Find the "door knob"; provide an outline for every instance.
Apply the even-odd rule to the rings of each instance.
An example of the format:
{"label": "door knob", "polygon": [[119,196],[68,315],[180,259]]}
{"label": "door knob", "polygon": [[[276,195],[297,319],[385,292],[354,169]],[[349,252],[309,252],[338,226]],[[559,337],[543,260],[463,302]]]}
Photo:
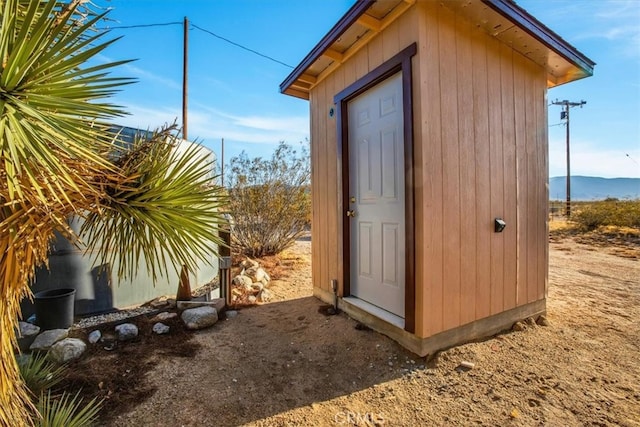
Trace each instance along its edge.
{"label": "door knob", "polygon": [[349,217],[355,217],[355,211],[353,210],[347,210],[346,214],[348,218]]}

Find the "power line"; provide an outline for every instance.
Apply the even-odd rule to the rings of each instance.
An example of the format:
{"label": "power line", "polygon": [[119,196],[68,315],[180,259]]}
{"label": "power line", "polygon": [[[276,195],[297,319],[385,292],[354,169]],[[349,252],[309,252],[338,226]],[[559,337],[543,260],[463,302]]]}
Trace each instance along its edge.
{"label": "power line", "polygon": [[242,45],[212,32],[212,31],[202,28],[192,23],[192,27],[211,35],[217,38],[235,46],[267,59],[279,64],[287,67],[293,69],[294,67],[272,57]]}
{"label": "power line", "polygon": [[[210,35],[242,49],[291,69],[296,68],[284,62],[250,48],[219,35],[211,31],[191,23],[191,27],[197,29]],[[127,29],[145,28],[178,25],[183,25],[183,22],[176,21],[173,22],[145,24],[129,25],[117,26],[98,28],[98,30]]]}
{"label": "power line", "polygon": [[98,28],[98,30],[126,29],[143,28],[155,27],[175,25],[181,25],[184,23],[180,22],[176,21],[177,22],[158,23],[133,25],[119,26],[108,27]]}

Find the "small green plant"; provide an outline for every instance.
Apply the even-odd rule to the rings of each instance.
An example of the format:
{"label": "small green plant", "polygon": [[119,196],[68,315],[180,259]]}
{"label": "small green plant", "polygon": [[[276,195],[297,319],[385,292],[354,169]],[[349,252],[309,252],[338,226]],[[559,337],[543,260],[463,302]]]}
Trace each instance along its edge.
{"label": "small green plant", "polygon": [[42,354],[35,354],[28,356],[23,356],[18,359],[18,364],[23,381],[34,397],[38,397],[45,391],[52,388],[62,380],[64,373],[64,367],[55,365],[46,359],[46,355]]}
{"label": "small green plant", "polygon": [[65,367],[53,363],[46,358],[46,354],[35,354],[19,357],[17,361],[22,379],[29,390],[34,401],[34,405],[39,414],[32,414],[31,425],[46,427],[83,427],[93,425],[97,419],[98,414],[102,403],[94,398],[90,402],[83,406],[83,400],[79,398],[80,392],[73,395],[66,392],[59,394],[52,394],[51,389],[63,379]]}
{"label": "small green plant", "polygon": [[311,207],[310,190],[310,160],[308,148],[304,144],[300,153],[291,146],[281,142],[269,161],[259,158],[249,159],[245,152],[231,159],[227,180],[229,184],[229,211],[233,220],[232,237],[232,244],[239,252],[254,257],[277,254],[288,247],[298,238],[305,233],[309,224]]}
{"label": "small green plant", "polygon": [[100,409],[101,403],[94,398],[87,404],[82,406],[83,401],[79,396],[79,392],[72,396],[68,393],[64,393],[59,397],[53,397],[50,391],[45,394],[42,394],[38,403],[36,406],[42,418],[38,420],[38,426],[43,427],[84,427],[93,425],[97,420],[97,416]]}

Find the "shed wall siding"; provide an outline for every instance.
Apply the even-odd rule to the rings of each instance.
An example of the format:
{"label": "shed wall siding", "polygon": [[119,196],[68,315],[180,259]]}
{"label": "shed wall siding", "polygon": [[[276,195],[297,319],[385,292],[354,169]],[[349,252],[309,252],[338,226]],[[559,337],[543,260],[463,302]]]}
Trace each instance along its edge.
{"label": "shed wall siding", "polygon": [[[422,181],[416,185],[420,205],[415,219],[421,222],[423,248],[417,251],[417,284],[418,292],[416,336],[427,337],[546,297],[547,275],[547,157],[546,76],[544,70],[445,7],[433,2],[418,2],[420,35],[418,59],[421,73],[418,103],[421,116],[416,117],[416,144],[422,147],[416,155],[416,165]],[[493,220],[500,216],[508,223],[504,233],[493,233]]]}
{"label": "shed wall siding", "polygon": [[[418,42],[418,52],[412,61],[413,71],[416,292],[416,336],[423,338],[544,298],[546,294],[547,268],[547,161],[546,78],[545,70],[481,31],[474,25],[435,2],[417,2],[414,6],[313,89],[310,94],[313,214],[312,265],[316,295],[329,296],[331,279],[338,279],[340,295],[343,287],[341,179],[335,116],[329,117],[333,96],[414,42]],[[493,233],[494,217],[503,217],[508,225],[503,233]]]}

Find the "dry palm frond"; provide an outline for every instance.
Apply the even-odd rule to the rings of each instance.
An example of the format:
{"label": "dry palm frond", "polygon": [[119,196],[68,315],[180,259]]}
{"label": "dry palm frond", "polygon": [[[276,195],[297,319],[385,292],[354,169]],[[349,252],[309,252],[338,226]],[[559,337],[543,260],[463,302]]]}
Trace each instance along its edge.
{"label": "dry palm frond", "polygon": [[0,425],[13,426],[32,423],[28,416],[30,403],[29,397],[21,380],[13,353],[20,300],[30,294],[29,285],[35,267],[45,262],[48,249],[54,230],[67,231],[66,218],[71,213],[83,209],[93,200],[98,199],[99,191],[93,184],[95,178],[113,167],[99,154],[108,148],[109,136],[102,133],[106,125],[97,124],[100,120],[122,115],[120,108],[98,101],[129,81],[110,78],[105,72],[117,64],[104,64],[84,69],[82,64],[111,44],[98,41],[100,34],[93,34],[90,27],[100,18],[96,16],[80,23],[70,18],[75,16],[77,2],[0,0]]}

